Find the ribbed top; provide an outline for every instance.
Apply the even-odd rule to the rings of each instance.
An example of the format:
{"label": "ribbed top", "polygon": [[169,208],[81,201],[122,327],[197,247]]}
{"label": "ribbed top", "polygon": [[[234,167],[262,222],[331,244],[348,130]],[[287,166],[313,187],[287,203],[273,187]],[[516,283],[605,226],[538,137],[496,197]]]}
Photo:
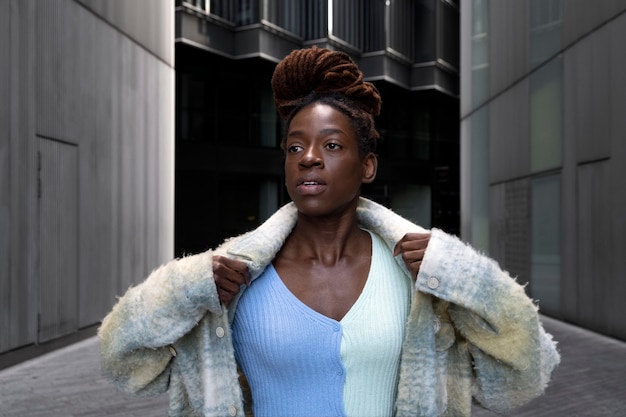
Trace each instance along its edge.
{"label": "ribbed top", "polygon": [[393,412],[397,386],[400,355],[406,321],[410,307],[411,282],[391,255],[391,251],[377,235],[371,233],[372,237],[373,256],[367,283],[360,297],[351,309],[341,321],[342,329],[341,358],[347,373],[344,390],[344,407],[348,416],[368,417],[392,416]]}
{"label": "ribbed top", "polygon": [[289,291],[271,265],[265,271],[241,296],[233,322],[233,337],[236,359],[247,378],[252,391],[255,416],[360,416],[379,416],[392,415],[397,383],[399,357],[410,298],[410,283],[391,256],[385,256],[390,251],[378,237],[372,234],[373,255],[368,279],[361,295],[342,321],[338,322],[315,311],[303,303]]}

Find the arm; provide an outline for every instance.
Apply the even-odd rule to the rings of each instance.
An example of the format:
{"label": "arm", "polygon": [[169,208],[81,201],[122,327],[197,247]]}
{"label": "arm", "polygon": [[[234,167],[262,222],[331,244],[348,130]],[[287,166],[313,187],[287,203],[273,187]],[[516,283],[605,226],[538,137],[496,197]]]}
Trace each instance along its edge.
{"label": "arm", "polygon": [[104,319],[98,333],[100,341],[103,374],[110,379],[126,392],[139,393],[148,395],[161,393],[167,389],[169,382],[169,364],[176,352],[170,345],[187,333],[208,312],[221,313],[221,307],[213,280],[211,252],[187,257],[169,262],[156,270],[140,285],[130,288]]}
{"label": "arm", "polygon": [[560,360],[555,344],[540,324],[536,306],[526,294],[523,287],[518,284],[491,259],[479,253],[456,238],[434,229],[417,275],[416,288],[450,303],[448,311],[453,324],[460,336],[468,342],[468,349],[473,361],[474,375],[474,397],[485,406],[496,411],[503,411],[521,405],[542,394],[550,378],[550,374]]}

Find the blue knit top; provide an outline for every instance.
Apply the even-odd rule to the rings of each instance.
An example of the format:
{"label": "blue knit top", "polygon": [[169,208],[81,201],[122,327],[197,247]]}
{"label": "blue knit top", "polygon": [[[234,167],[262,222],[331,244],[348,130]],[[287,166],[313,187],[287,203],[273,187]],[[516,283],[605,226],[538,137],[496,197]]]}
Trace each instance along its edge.
{"label": "blue knit top", "polygon": [[236,358],[251,387],[255,417],[303,416],[392,416],[397,384],[400,353],[409,306],[411,283],[390,255],[390,250],[377,235],[372,235],[372,260],[367,281],[359,298],[340,322],[320,314],[303,303],[285,286],[272,265],[243,293],[238,305],[233,324],[233,339]]}

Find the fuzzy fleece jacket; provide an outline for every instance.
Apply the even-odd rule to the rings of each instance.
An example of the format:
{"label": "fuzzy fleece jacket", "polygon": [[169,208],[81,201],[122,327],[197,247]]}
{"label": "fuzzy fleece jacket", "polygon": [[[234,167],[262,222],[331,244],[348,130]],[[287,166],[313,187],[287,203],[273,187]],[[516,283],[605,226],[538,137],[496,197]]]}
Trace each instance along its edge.
{"label": "fuzzy fleece jacket", "polygon": [[[470,416],[472,399],[488,409],[504,413],[542,394],[560,358],[555,343],[540,324],[537,308],[521,286],[492,260],[476,251],[455,237],[434,228],[416,281],[403,343],[395,416],[454,417]],[[170,416],[251,416],[249,394],[239,376],[231,341],[230,326],[236,307],[236,299],[228,310],[220,304],[212,274],[212,255],[219,254],[245,261],[254,280],[270,264],[296,223],[298,209],[290,202],[255,230],[229,240],[217,249],[171,261],[152,272],[144,282],[129,289],[103,321],[99,331],[103,374],[124,391],[141,395],[156,395],[170,389]],[[380,235],[388,246],[390,255],[395,245],[406,233],[425,230],[378,204],[361,197],[357,211],[359,225]],[[395,259],[409,275],[399,254]]]}

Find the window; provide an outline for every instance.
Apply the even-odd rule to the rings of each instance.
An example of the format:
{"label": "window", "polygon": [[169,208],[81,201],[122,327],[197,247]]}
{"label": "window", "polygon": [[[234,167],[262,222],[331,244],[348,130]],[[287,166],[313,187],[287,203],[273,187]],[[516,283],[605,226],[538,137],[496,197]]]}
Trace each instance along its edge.
{"label": "window", "polygon": [[535,66],[551,57],[561,49],[562,6],[562,0],[531,0],[529,4],[530,46],[531,63]]}
{"label": "window", "polygon": [[561,163],[562,119],[563,115],[562,104],[562,59],[559,56],[532,74],[530,78],[530,125],[531,147],[531,172],[538,172],[559,167]]}
{"label": "window", "polygon": [[541,308],[550,311],[560,311],[560,291],[561,251],[560,234],[561,230],[560,223],[561,218],[560,209],[560,175],[553,175],[534,179],[531,184],[531,228],[532,232],[531,243],[531,288],[533,297],[539,300]]}
{"label": "window", "polygon": [[472,98],[472,104],[477,105],[485,101],[488,95],[488,74],[489,56],[488,29],[489,7],[488,0],[473,0],[472,7]]}

